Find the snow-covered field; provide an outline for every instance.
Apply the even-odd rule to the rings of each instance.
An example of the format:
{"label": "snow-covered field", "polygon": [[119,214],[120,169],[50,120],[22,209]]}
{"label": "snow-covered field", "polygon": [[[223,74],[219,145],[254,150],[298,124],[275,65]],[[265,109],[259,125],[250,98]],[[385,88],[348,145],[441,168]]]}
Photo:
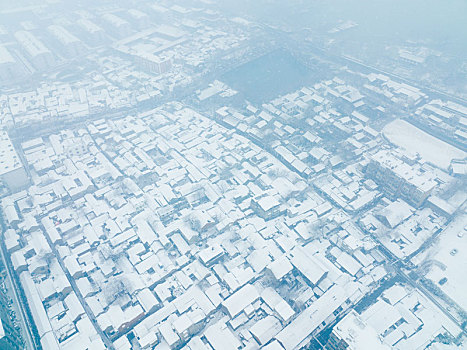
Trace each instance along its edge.
{"label": "snow-covered field", "polygon": [[[430,260],[435,262],[431,267],[426,277],[431,280],[445,293],[461,307],[467,311],[467,298],[465,298],[465,293],[467,286],[467,282],[464,277],[467,270],[467,260],[465,257],[467,250],[467,231],[463,228],[467,226],[467,214],[455,219],[450,225],[440,236],[436,244],[428,252]],[[442,286],[438,282],[445,277],[447,280]]]}
{"label": "snow-covered field", "polygon": [[448,169],[452,159],[461,159],[466,157],[467,153],[439,139],[428,134],[404,120],[399,119],[390,123],[384,127],[383,132],[384,136],[392,143],[404,149],[413,154],[418,153],[425,161],[429,162],[438,167],[444,169]]}

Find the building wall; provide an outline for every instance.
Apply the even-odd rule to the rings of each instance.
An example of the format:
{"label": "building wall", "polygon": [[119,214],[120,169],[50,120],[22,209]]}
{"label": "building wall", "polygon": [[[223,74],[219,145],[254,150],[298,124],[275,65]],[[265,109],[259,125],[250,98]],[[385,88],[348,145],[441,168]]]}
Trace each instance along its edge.
{"label": "building wall", "polygon": [[333,332],[330,336],[327,343],[326,343],[324,348],[327,350],[345,350],[349,348],[347,343],[342,339],[341,339]]}
{"label": "building wall", "polygon": [[384,188],[387,195],[391,198],[401,197],[413,206],[418,207],[424,202],[426,198],[430,195],[431,191],[423,191],[391,171],[391,170],[372,160],[367,167],[366,172],[376,183]]}

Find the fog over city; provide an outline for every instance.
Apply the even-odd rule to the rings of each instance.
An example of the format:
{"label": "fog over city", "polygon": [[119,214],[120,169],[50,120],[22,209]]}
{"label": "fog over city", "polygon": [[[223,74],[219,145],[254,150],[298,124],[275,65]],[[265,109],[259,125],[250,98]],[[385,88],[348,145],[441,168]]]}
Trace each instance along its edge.
{"label": "fog over city", "polygon": [[0,350],[390,350],[467,350],[467,0],[44,0],[0,0]]}

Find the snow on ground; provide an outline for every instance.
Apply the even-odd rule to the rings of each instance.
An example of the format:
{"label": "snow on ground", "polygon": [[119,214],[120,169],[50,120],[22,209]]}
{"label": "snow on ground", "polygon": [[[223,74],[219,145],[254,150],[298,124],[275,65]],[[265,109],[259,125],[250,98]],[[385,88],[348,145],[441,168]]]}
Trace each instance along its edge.
{"label": "snow on ground", "polygon": [[452,159],[462,159],[466,157],[467,153],[441,140],[428,134],[404,120],[399,119],[390,123],[384,127],[383,132],[384,136],[392,143],[400,147],[413,154],[417,153],[426,161],[442,169],[448,169]]}
{"label": "snow on ground", "polygon": [[[447,295],[452,299],[461,307],[467,311],[467,298],[464,296],[467,289],[467,282],[465,278],[465,273],[467,270],[467,261],[466,257],[467,249],[467,231],[464,229],[467,228],[467,215],[456,218],[440,236],[438,242],[430,250],[431,254],[430,259],[435,262],[431,267],[426,277],[430,279]],[[438,282],[444,278],[448,279],[442,286]]]}

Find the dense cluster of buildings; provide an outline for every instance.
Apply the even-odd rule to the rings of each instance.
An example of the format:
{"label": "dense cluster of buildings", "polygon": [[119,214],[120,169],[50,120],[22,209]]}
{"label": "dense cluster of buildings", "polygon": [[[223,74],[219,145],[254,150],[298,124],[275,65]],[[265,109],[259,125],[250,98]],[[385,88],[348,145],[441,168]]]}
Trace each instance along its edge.
{"label": "dense cluster of buildings", "polygon": [[[111,341],[117,349],[143,348],[175,349],[185,345],[189,348],[235,349],[244,347],[280,349],[298,349],[312,341],[323,330],[344,316],[387,278],[383,255],[378,251],[378,241],[350,221],[354,210],[338,203],[319,184],[320,195],[313,187],[304,173],[259,147],[247,138],[176,102],[163,107],[120,119],[103,119],[92,122],[87,128],[64,130],[59,133],[25,142],[21,145],[31,174],[32,186],[2,199],[3,208],[10,205],[12,213],[5,218],[9,227],[5,242],[15,270],[19,276],[43,347],[49,349],[102,348]],[[392,319],[379,328],[371,310],[380,306],[400,311],[396,301],[389,302],[383,297],[361,315],[350,314],[340,322],[349,323],[348,317],[363,318],[368,327],[376,327],[380,339],[394,323],[410,325],[412,331],[383,339],[384,344],[393,345],[399,341],[428,343],[437,342],[440,334],[456,339],[462,332],[453,322],[447,322],[444,331],[432,327],[427,312],[439,313],[434,304],[423,304],[422,320],[415,324],[416,313],[412,306],[407,306],[415,315],[403,321]],[[398,212],[402,199],[374,214],[381,226],[413,225],[421,243],[445,222],[427,209],[418,212],[407,204]],[[366,182],[364,190],[380,198],[375,181],[372,187],[361,173],[348,167],[335,172],[343,184]],[[389,239],[383,243],[398,256]],[[432,227],[426,217],[433,217]]]}
{"label": "dense cluster of buildings", "polygon": [[[131,108],[172,95],[175,88],[186,88],[198,76],[205,74],[208,68],[244,45],[249,37],[243,27],[231,21],[224,21],[216,17],[214,29],[211,22],[204,23],[202,11],[190,20],[175,10],[173,16],[165,15],[165,21],[150,22],[147,13],[159,13],[152,8],[144,12],[131,8],[124,16],[111,13],[93,16],[89,12],[77,13],[79,17],[75,26],[51,24],[44,33],[46,40],[40,40],[32,30],[17,30],[13,36],[24,51],[24,56],[31,64],[26,67],[14,53],[19,51],[0,45],[0,75],[4,83],[12,82],[11,78],[25,77],[28,71],[44,72],[58,64],[66,68],[69,62],[74,62],[71,69],[84,71],[79,78],[67,76],[42,80],[40,86],[19,91],[4,92],[0,96],[0,106],[2,113],[0,124],[8,127],[23,126],[56,120],[69,121],[80,117]],[[92,51],[95,45],[102,46],[112,44],[112,49],[97,54]]]}
{"label": "dense cluster of buildings", "polygon": [[[43,346],[47,348],[72,348],[77,344],[102,345],[98,332],[102,332],[120,348],[129,348],[132,341],[146,348],[162,343],[172,348],[189,341],[208,343],[215,348],[226,349],[226,340],[215,329],[231,325],[231,330],[224,330],[231,338],[236,331],[244,335],[244,343],[259,341],[264,345],[276,335],[289,348],[294,348],[322,327],[321,322],[333,320],[318,306],[336,298],[336,307],[341,313],[362,297],[368,286],[340,271],[325,255],[326,246],[301,245],[310,241],[312,220],[320,218],[324,199],[312,194],[288,217],[286,201],[295,201],[291,195],[305,190],[304,183],[295,178],[296,190],[289,192],[290,175],[271,182],[268,173],[288,171],[274,158],[240,136],[231,133],[190,109],[172,106],[173,112],[163,109],[111,122],[96,121],[85,130],[71,130],[45,139],[35,139],[22,144],[35,183],[27,190],[5,198],[18,206],[22,220],[8,217],[8,224],[17,229],[8,231],[7,248],[12,255],[12,263],[22,282]],[[324,320],[302,329],[302,339],[295,338],[293,331],[302,321],[293,317],[303,308],[307,314],[319,311]],[[283,279],[299,279],[280,295],[272,287]],[[383,268],[367,264],[375,271],[375,278],[364,282],[372,285],[384,276]],[[310,309],[306,307],[314,299],[320,301]],[[291,296],[292,292],[303,296],[295,301]],[[345,269],[349,256],[338,265]],[[88,329],[95,321],[98,331]],[[256,330],[251,334],[246,331],[250,325]],[[207,328],[213,318],[217,321]]]}

